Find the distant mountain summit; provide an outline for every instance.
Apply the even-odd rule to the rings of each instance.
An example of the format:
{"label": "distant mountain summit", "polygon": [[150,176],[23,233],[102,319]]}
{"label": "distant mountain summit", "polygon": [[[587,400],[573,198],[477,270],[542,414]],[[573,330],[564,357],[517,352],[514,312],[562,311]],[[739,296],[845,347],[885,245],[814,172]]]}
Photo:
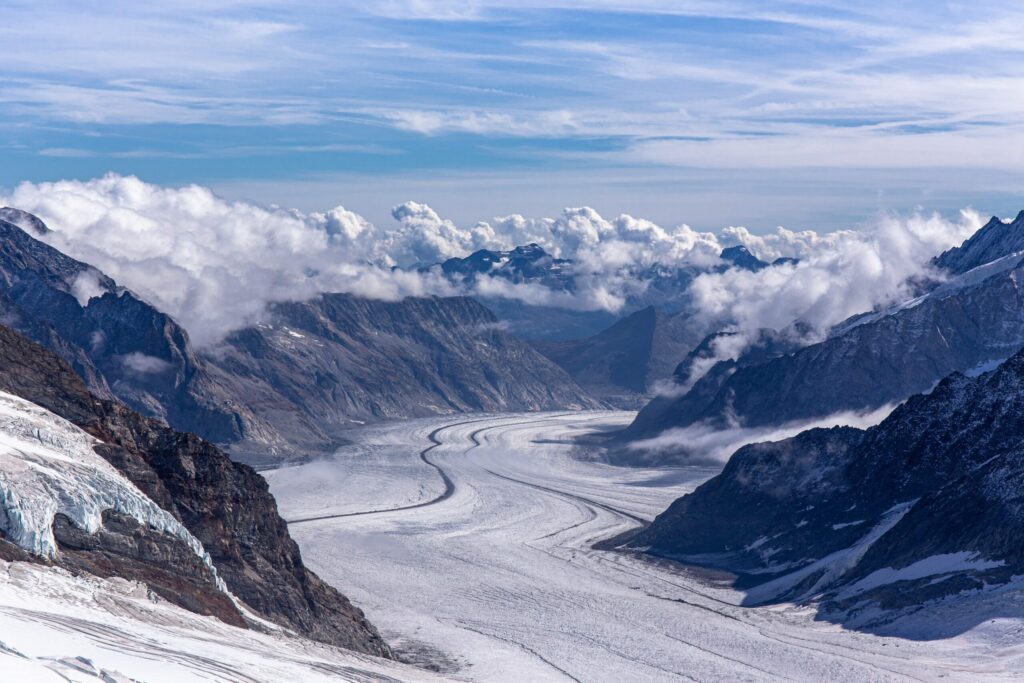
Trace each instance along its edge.
{"label": "distant mountain summit", "polygon": [[949,249],[934,260],[936,266],[954,274],[961,274],[982,265],[1015,253],[1024,252],[1024,211],[1020,211],[1014,220],[1007,223],[994,216],[977,232],[960,246]]}
{"label": "distant mountain summit", "polygon": [[755,256],[744,245],[737,245],[723,249],[720,256],[723,260],[731,263],[740,268],[752,271],[758,271],[768,267],[770,264],[759,259]]}
{"label": "distant mountain summit", "polygon": [[[769,264],[757,258],[745,247],[740,245],[722,249],[720,264],[700,266],[688,263],[621,267],[618,276],[634,285],[625,292],[625,304],[617,315],[603,310],[574,310],[570,307],[515,299],[497,295],[477,297],[517,334],[525,339],[541,343],[575,341],[601,334],[624,316],[628,317],[652,305],[671,317],[687,311],[692,303],[688,291],[694,279],[703,273],[722,272],[734,268],[756,271],[773,266],[796,263],[796,259],[783,257]],[[452,258],[440,264],[422,267],[423,272],[437,267],[446,276],[460,283],[478,283],[481,278],[498,278],[513,284],[535,284],[546,288],[555,294],[575,295],[590,274],[579,270],[574,260],[551,256],[541,245],[531,243],[508,251],[479,250],[465,257]]]}
{"label": "distant mountain summit", "polygon": [[478,250],[466,257],[448,259],[439,265],[444,275],[461,277],[471,281],[480,276],[499,277],[514,283],[537,283],[553,289],[571,291],[575,285],[573,273],[571,269],[572,261],[554,257],[548,253],[539,244],[532,243],[507,251]]}

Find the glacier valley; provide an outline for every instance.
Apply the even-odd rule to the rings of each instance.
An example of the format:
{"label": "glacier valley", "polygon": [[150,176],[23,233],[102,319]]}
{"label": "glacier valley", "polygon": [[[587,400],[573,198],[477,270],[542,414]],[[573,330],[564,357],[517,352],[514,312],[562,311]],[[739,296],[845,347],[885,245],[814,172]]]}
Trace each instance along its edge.
{"label": "glacier valley", "polygon": [[[633,554],[604,549],[600,545],[646,523],[673,501],[718,472],[715,467],[622,468],[587,459],[574,440],[581,435],[628,424],[633,412],[592,412],[471,415],[372,425],[350,432],[350,444],[329,458],[264,472],[307,562],[326,580],[345,587],[403,658],[460,680],[487,681],[761,680],[844,681],[934,680],[1012,680],[1024,675],[1024,650],[1018,644],[1022,610],[992,611],[1011,616],[989,620],[953,638],[914,637],[930,622],[966,618],[955,604],[939,605],[901,622],[899,635],[875,635],[816,620],[813,607],[789,604],[758,608],[740,607],[744,594],[730,587],[727,576],[670,566]],[[979,609],[1021,600],[1018,582],[971,603]]]}

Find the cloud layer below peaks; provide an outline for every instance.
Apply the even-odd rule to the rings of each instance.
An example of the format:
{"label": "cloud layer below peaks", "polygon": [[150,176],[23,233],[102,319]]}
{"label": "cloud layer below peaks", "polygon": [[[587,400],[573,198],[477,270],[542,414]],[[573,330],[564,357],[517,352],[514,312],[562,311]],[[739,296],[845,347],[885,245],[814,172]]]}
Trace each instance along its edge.
{"label": "cloud layer below peaks", "polygon": [[[634,275],[646,267],[716,267],[722,247],[743,244],[765,261],[784,256],[799,257],[800,263],[753,272],[735,269],[699,275],[691,287],[695,315],[742,330],[766,327],[781,329],[798,318],[820,328],[904,296],[906,280],[925,271],[932,256],[966,238],[981,225],[977,214],[966,210],[955,222],[935,216],[885,217],[858,229],[823,234],[779,228],[772,234],[756,235],[741,227],[728,227],[715,234],[680,225],[671,229],[626,214],[610,220],[588,207],[567,209],[556,218],[501,217],[465,228],[443,218],[425,204],[410,201],[393,208],[394,224],[381,227],[340,206],[324,212],[306,212],[224,199],[203,186],[165,187],[110,173],[98,179],[21,184],[0,202],[38,215],[53,231],[43,238],[64,253],[91,264],[180,321],[198,344],[209,344],[258,319],[270,302],[305,300],[325,292],[341,292],[394,301],[407,296],[477,294],[577,309],[619,311],[646,286]],[[472,285],[448,281],[436,270],[418,269],[481,249],[505,250],[531,243],[539,244],[553,256],[571,260],[577,286],[571,292],[550,290],[538,284],[515,284],[484,278]]]}

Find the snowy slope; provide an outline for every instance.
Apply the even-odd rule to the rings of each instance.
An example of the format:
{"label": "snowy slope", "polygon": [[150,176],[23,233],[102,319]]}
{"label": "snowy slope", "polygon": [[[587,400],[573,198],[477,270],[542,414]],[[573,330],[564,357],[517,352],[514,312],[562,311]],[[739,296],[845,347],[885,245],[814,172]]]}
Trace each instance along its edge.
{"label": "snowy slope", "polygon": [[30,402],[5,392],[0,392],[0,526],[6,538],[32,553],[52,558],[57,551],[52,528],[55,514],[63,514],[84,530],[93,533],[101,526],[103,511],[110,510],[132,517],[141,524],[176,536],[185,542],[209,565],[209,559],[200,542],[171,515],[158,506],[93,450],[97,440],[69,422]]}
{"label": "snowy slope", "polygon": [[[715,473],[710,468],[624,468],[578,458],[573,437],[626,423],[630,413],[584,412],[461,416],[376,425],[349,434],[351,443],[337,457],[266,473],[307,561],[329,581],[345,581],[348,590],[399,653],[442,666],[444,671],[475,681],[730,681],[795,681],[1019,680],[1024,667],[1020,648],[1004,647],[1024,621],[1013,614],[995,624],[939,640],[917,641],[858,632],[815,618],[814,610],[792,605],[753,608],[741,606],[744,596],[713,575],[684,573],[636,555],[594,548],[594,544],[634,528]],[[388,487],[367,487],[373,470]],[[448,475],[452,486],[448,496],[441,476],[431,463]]]}
{"label": "snowy slope", "polygon": [[135,681],[148,683],[233,682],[250,683],[288,681],[318,683],[322,681],[406,681],[427,682],[441,679],[423,670],[294,637],[282,632],[269,634],[235,628],[211,617],[202,617],[172,605],[149,593],[143,585],[122,580],[72,576],[62,569],[24,563],[0,562],[0,680],[39,683],[125,683]]}

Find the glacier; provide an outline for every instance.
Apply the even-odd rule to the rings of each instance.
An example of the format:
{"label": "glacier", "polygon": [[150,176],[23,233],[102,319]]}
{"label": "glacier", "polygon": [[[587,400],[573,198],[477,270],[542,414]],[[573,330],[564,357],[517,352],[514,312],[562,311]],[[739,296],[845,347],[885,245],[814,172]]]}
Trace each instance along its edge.
{"label": "glacier", "polygon": [[[140,524],[175,536],[184,542],[217,574],[209,556],[200,542],[175,518],[157,505],[94,450],[99,441],[68,421],[33,403],[8,393],[0,392],[0,527],[7,539],[33,554],[53,559],[58,552],[53,533],[54,516],[62,514],[88,533],[94,533],[101,527],[103,511],[110,510],[132,517]],[[227,589],[218,577],[218,587],[226,593]]]}

